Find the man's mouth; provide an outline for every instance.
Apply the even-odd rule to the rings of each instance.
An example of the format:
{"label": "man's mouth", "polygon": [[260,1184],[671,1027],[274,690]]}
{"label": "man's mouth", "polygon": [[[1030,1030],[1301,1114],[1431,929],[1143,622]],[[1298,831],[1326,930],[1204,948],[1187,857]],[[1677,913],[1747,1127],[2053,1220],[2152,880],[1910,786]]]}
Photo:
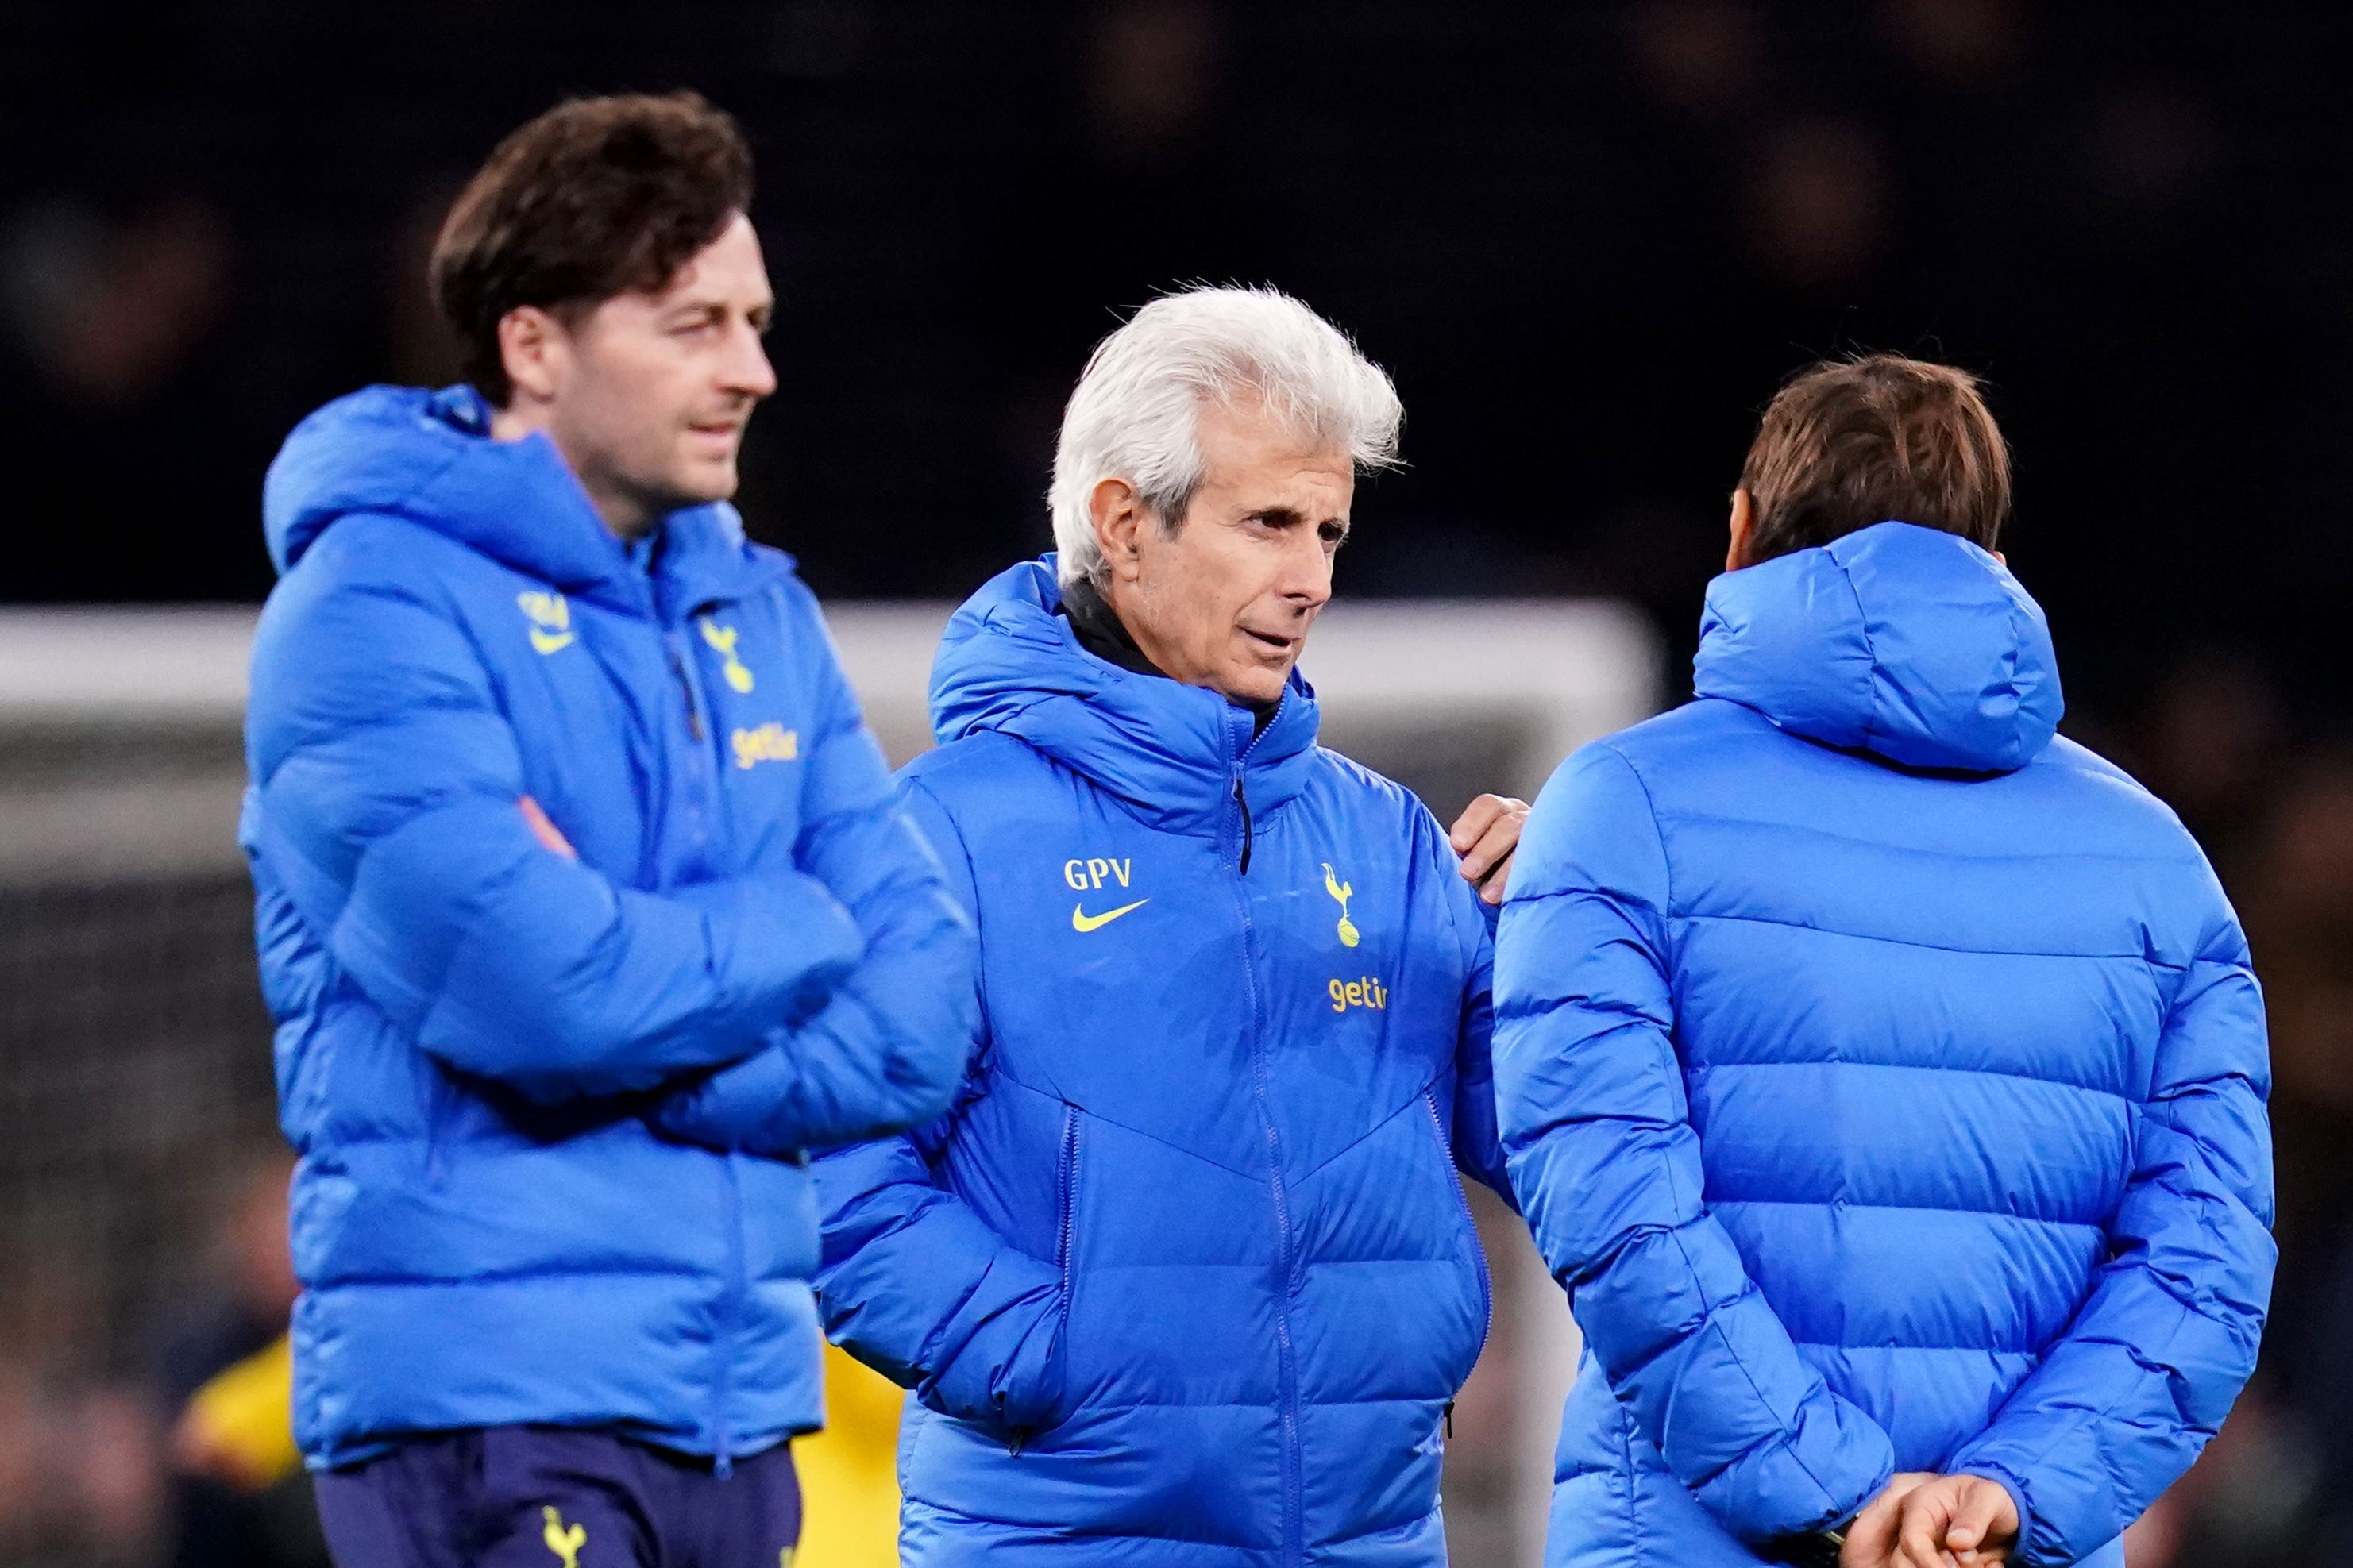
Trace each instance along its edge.
{"label": "man's mouth", "polygon": [[1271,651],[1290,653],[1297,647],[1300,638],[1281,637],[1243,626],[1244,634]]}

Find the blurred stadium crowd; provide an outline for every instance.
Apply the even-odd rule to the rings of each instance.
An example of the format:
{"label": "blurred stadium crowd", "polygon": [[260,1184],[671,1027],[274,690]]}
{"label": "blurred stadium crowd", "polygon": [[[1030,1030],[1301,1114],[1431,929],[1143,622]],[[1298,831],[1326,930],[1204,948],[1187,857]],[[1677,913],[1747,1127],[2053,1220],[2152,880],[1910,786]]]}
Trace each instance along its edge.
{"label": "blurred stadium crowd", "polygon": [[[763,158],[760,219],[781,293],[778,393],[746,447],[744,513],[828,595],[950,597],[1045,540],[1040,492],[1060,397],[1112,310],[1182,279],[1272,280],[1352,329],[1405,395],[1409,468],[1368,488],[1342,593],[1629,597],[1686,652],[1753,413],[1787,370],[1852,343],[1928,353],[1984,373],[2020,461],[2013,563],[2053,616],[2076,734],[2171,801],[2208,848],[2245,919],[2272,1009],[2283,1269],[2264,1368],[2221,1442],[2136,1534],[2136,1568],[2353,1562],[2353,739],[2341,606],[2353,562],[2341,501],[2353,477],[2352,18],[2325,6],[1917,0],[1790,5],[1675,0],[1571,6],[1409,0],[902,4],[876,0],[396,0],[356,10],[268,0],[11,0],[0,8],[0,127],[25,154],[0,165],[0,405],[21,522],[0,591],[10,601],[258,600],[269,579],[255,518],[259,476],[289,425],[322,398],[366,381],[446,379],[452,357],[423,295],[420,259],[455,183],[501,132],[565,91],[694,85],[741,117]],[[134,925],[90,889],[0,888],[0,1563],[315,1563],[299,1480],[223,1456],[184,1415],[196,1388],[271,1342],[290,1298],[267,1055],[239,884],[147,899]],[[1449,1503],[1493,1482],[1477,1412],[1513,1380],[1506,1331],[1463,1399]]]}

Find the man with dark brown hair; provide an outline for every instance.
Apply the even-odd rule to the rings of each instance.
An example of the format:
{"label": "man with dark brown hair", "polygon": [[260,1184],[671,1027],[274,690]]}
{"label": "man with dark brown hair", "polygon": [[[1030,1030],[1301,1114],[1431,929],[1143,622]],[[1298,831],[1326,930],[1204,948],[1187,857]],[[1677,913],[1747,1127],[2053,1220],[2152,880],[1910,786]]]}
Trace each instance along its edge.
{"label": "man with dark brown hair", "polygon": [[268,476],[265,528],[280,575],[255,643],[243,839],[254,871],[264,988],[277,1021],[282,1125],[301,1153],[293,1190],[295,1425],[342,1568],[536,1564],[774,1568],[797,1541],[799,1503],[786,1439],[820,1424],[816,1226],[804,1151],[922,1123],[945,1110],[974,1026],[973,937],[896,795],[834,656],[815,602],[782,554],[747,543],[729,498],[744,422],[775,381],[760,341],[773,302],[750,219],[751,159],[732,121],[692,95],[571,101],[513,133],[456,202],[431,262],[437,297],[466,341],[470,386],[368,389],[327,405],[297,428]]}
{"label": "man with dark brown hair", "polygon": [[1746,462],[1733,501],[1734,556],[1727,569],[1829,543],[1871,521],[1896,518],[1961,537],[1992,552],[2011,502],[2009,450],[1970,375],[1956,368],[1883,353],[1818,366],[1793,378],[1769,404]]}
{"label": "man with dark brown hair", "polygon": [[1579,751],[1551,780],[1526,825],[1497,942],[1495,1080],[1512,1183],[1586,1335],[1586,1360],[1564,1415],[1548,1561],[1556,1568],[1646,1562],[1713,1568],[1773,1562],[1864,1568],[2020,1563],[2122,1568],[2121,1533],[2211,1438],[2254,1363],[2273,1269],[2263,1012],[2237,921],[2204,859],[2173,815],[2111,764],[2055,734],[2062,695],[2044,615],[1992,549],[2009,504],[2009,457],[1971,377],[1947,367],[1880,355],[1813,368],[1768,407],[1732,503],[1727,572],[1710,586],[1691,703]]}

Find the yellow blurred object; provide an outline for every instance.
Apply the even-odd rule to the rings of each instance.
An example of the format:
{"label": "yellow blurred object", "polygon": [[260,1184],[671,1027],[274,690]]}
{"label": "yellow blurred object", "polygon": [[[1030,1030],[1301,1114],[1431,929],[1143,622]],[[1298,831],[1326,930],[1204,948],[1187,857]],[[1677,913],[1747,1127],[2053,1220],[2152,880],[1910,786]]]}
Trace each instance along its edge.
{"label": "yellow blurred object", "polygon": [[222,1371],[193,1394],[174,1436],[175,1448],[184,1468],[249,1491],[264,1490],[293,1473],[302,1463],[292,1432],[292,1361],[290,1337],[283,1334],[266,1349]]}
{"label": "yellow blurred object", "polygon": [[896,1451],[903,1391],[830,1344],[826,1350],[827,1426],[823,1432],[794,1440],[793,1454],[804,1500],[801,1546],[793,1559],[794,1568],[896,1568],[900,1494],[896,1480]]}
{"label": "yellow blurred object", "polygon": [[[896,1480],[896,1449],[903,1392],[888,1380],[829,1344],[826,1351],[827,1428],[793,1443],[794,1458],[804,1500],[802,1538],[793,1568],[896,1568],[900,1496]],[[290,1338],[282,1336],[265,1350],[223,1371],[193,1395],[174,1437],[183,1467],[249,1490],[263,1490],[293,1472],[302,1463],[291,1428],[292,1362]]]}

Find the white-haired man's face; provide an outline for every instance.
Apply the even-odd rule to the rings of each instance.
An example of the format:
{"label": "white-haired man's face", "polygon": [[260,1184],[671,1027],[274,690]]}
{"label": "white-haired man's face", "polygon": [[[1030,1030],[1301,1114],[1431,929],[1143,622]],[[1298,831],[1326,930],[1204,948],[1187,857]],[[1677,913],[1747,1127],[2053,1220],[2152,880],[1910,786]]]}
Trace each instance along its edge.
{"label": "white-haired man's face", "polygon": [[1278,701],[1316,616],[1330,597],[1334,555],[1348,531],[1355,470],[1348,453],[1304,439],[1250,399],[1235,406],[1210,405],[1201,414],[1197,436],[1205,472],[1179,527],[1165,531],[1125,479],[1103,479],[1090,495],[1091,512],[1108,570],[1107,600],[1148,660],[1175,680],[1216,690],[1231,700],[1262,710]]}

